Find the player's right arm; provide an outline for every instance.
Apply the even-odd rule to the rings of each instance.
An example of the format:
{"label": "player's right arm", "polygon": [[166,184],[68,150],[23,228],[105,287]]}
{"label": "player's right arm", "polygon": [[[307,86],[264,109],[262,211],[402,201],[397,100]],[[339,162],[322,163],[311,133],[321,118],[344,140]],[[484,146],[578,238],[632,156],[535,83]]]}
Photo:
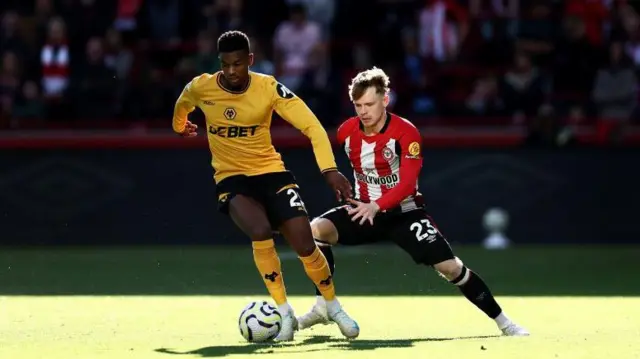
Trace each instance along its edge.
{"label": "player's right arm", "polygon": [[338,128],[336,136],[337,141],[340,146],[344,146],[347,138],[352,134],[359,124],[359,119],[352,117],[347,120],[341,124]]}
{"label": "player's right arm", "polygon": [[338,200],[349,198],[353,196],[351,184],[338,170],[335,160],[330,140],[325,129],[312,111],[307,106],[304,102],[283,85],[276,81],[272,76],[268,82],[273,95],[273,108],[283,119],[291,124],[298,129],[311,140],[313,149],[318,165],[326,180],[336,193]]}
{"label": "player's right arm", "polygon": [[200,80],[201,76],[196,77],[186,85],[176,102],[174,108],[172,126],[174,131],[179,134],[191,136],[191,133],[195,133],[196,126],[189,121],[188,120],[188,115],[195,110],[197,102],[197,86]]}
{"label": "player's right arm", "polygon": [[[359,128],[359,118],[351,117],[342,123],[338,128],[336,132],[336,141],[340,148],[346,152],[348,157],[349,149],[345,147],[347,146],[346,142],[347,138],[353,134],[355,130]],[[349,157],[349,163],[353,169],[353,163]]]}
{"label": "player's right arm", "polygon": [[344,146],[346,139],[347,135],[346,135],[348,124],[348,120],[347,120],[339,126],[336,134],[336,138],[337,142],[340,146]]}

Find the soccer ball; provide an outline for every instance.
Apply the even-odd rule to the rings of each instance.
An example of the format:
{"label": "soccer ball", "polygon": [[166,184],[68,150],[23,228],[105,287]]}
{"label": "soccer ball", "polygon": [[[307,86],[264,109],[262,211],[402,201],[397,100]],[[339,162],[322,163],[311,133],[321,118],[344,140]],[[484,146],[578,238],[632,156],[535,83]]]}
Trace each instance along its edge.
{"label": "soccer ball", "polygon": [[279,334],[282,323],[282,318],[276,307],[271,305],[265,301],[255,301],[246,306],[242,311],[240,315],[238,324],[241,335],[249,342],[264,342],[272,340]]}

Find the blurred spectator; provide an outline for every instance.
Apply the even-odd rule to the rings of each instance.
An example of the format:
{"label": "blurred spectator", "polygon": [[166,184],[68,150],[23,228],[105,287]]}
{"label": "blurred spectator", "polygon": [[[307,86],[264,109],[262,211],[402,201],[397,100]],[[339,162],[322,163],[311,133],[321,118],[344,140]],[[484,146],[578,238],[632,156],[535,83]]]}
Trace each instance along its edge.
{"label": "blurred spectator", "polygon": [[616,40],[621,40],[625,42],[625,52],[633,61],[636,66],[640,66],[640,18],[635,9],[630,6],[621,6],[618,11],[618,18],[620,21],[618,28],[619,32]]}
{"label": "blurred spectator", "polygon": [[17,55],[13,52],[8,52],[2,54],[0,73],[0,119],[9,117],[13,110],[14,101],[20,86],[20,77],[21,73]]}
{"label": "blurred spectator", "polygon": [[513,18],[517,17],[518,13],[519,1],[517,0],[469,0],[469,6],[470,14],[475,17],[483,18],[492,17],[498,17]]}
{"label": "blurred spectator", "polygon": [[116,5],[114,0],[107,1],[93,0],[66,0],[67,4],[66,8],[60,10],[65,19],[68,29],[69,44],[71,48],[72,56],[77,55],[79,59],[83,54],[85,45],[90,38],[98,36],[104,36],[108,28],[113,24],[113,20],[115,16]]}
{"label": "blurred spectator", "polygon": [[598,46],[602,45],[604,28],[605,23],[608,18],[608,10],[605,5],[603,0],[567,0],[565,3],[565,14],[567,15],[579,17],[585,25],[586,38],[594,45]]}
{"label": "blurred spectator", "polygon": [[[194,63],[191,59],[185,58],[180,60],[176,66],[174,73],[177,79],[174,86],[173,91],[173,95],[176,99],[179,96],[184,88],[183,84],[185,84],[192,80],[195,77],[203,72],[198,72]],[[210,73],[212,72],[204,71]]]}
{"label": "blurred spectator", "polygon": [[220,62],[215,48],[217,37],[214,32],[206,31],[202,31],[199,35],[197,41],[197,51],[193,58],[195,64],[195,68],[198,73],[214,73],[220,70]]}
{"label": "blurred spectator", "polygon": [[[142,118],[162,118],[172,111],[176,99],[175,94],[175,86],[170,77],[166,74],[160,68],[152,67],[145,73],[143,85],[141,89],[142,92],[139,97],[146,99],[140,104],[135,104],[141,106]],[[184,87],[185,83],[180,84]]]}
{"label": "blurred spectator", "polygon": [[512,43],[517,31],[517,19],[520,5],[518,0],[469,0],[469,7],[470,15],[477,20],[477,26],[479,26],[484,44],[484,48],[479,59],[484,63],[502,63],[508,60],[511,53]]}
{"label": "blurred spectator", "polygon": [[593,89],[592,96],[597,108],[598,115],[604,120],[610,120],[625,121],[629,120],[637,105],[637,90],[638,82],[629,58],[623,52],[623,47],[621,43],[612,43],[609,49],[609,62],[607,66],[602,68],[598,71]]}
{"label": "blurred spectator", "polygon": [[205,18],[206,28],[214,33],[222,33],[231,30],[244,30],[244,21],[242,15],[243,5],[243,0],[213,0],[211,4],[204,6],[203,11]]}
{"label": "blurred spectator", "polygon": [[600,49],[592,45],[586,35],[584,22],[580,18],[573,16],[569,16],[564,19],[564,33],[561,39],[557,43],[555,47],[555,61],[553,65],[554,90],[561,100],[572,106],[582,106],[588,92],[592,87],[595,73],[601,61]]}
{"label": "blurred spectator", "polygon": [[155,43],[166,45],[176,45],[180,43],[181,39],[181,19],[186,19],[183,14],[180,0],[147,0],[143,2],[143,7],[139,13],[142,25],[141,35]]}
{"label": "blurred spectator", "polygon": [[[324,122],[331,123],[345,111],[351,116],[353,110],[344,89],[355,72],[376,65],[392,75],[394,108],[418,122],[437,115],[436,123],[462,123],[453,116],[471,116],[474,123],[509,123],[501,119],[486,121],[482,117],[509,117],[516,122],[535,119],[541,106],[573,124],[592,125],[594,115],[617,119],[606,123],[619,123],[633,116],[635,105],[633,68],[604,50],[613,42],[618,42],[640,72],[640,4],[622,0],[350,0],[38,0],[31,1],[5,0],[0,7],[0,52],[4,63],[0,71],[0,102],[3,116],[17,118],[37,117],[65,119],[75,115],[85,118],[163,118],[171,111],[177,92],[197,73],[215,73],[220,67],[215,45],[217,36],[225,30],[240,29],[250,35],[255,59],[252,70],[275,76],[302,97]],[[353,15],[367,7],[367,17]],[[5,122],[17,127],[24,121]]]}
{"label": "blurred spectator", "polygon": [[305,79],[313,78],[315,72],[320,64],[318,60],[322,60],[321,47],[321,31],[318,24],[307,19],[306,10],[302,5],[296,4],[291,6],[289,20],[282,23],[276,31],[274,38],[274,52],[276,72],[280,81],[291,90],[295,92],[301,87]]}
{"label": "blurred spectator", "polygon": [[89,40],[86,46],[86,56],[85,63],[74,76],[75,104],[76,102],[77,115],[87,119],[104,118],[109,118],[113,116],[114,98],[114,91],[116,87],[116,82],[114,78],[114,73],[107,66],[105,62],[104,49],[102,39],[94,37]]}
{"label": "blurred spectator", "polygon": [[[432,74],[427,73],[423,60],[420,56],[416,37],[412,32],[405,31],[402,42],[405,56],[404,60],[403,73],[407,80],[406,90],[401,96],[410,98],[411,102],[411,111],[421,114],[432,114],[435,110],[435,103],[431,93],[433,82],[431,78]],[[402,79],[395,78],[397,81]]]}
{"label": "blurred spectator", "polygon": [[119,80],[124,80],[128,79],[133,63],[133,56],[132,52],[123,46],[121,33],[114,28],[112,28],[107,31],[105,41],[106,39],[105,48],[105,63],[108,68],[113,71]]}
{"label": "blurred spectator", "polygon": [[486,76],[477,80],[471,94],[467,98],[465,104],[470,114],[477,116],[500,116],[505,114],[505,104],[499,92],[498,79],[494,76]]}
{"label": "blurred spectator", "polygon": [[373,61],[371,52],[371,48],[365,43],[361,41],[357,41],[353,46],[350,53],[352,60],[354,69],[365,69],[369,68],[373,66]]}
{"label": "blurred spectator", "polygon": [[544,78],[533,65],[530,56],[522,52],[517,52],[514,57],[514,62],[513,67],[502,77],[502,91],[507,111],[511,116],[524,117],[531,116],[537,113],[538,109],[542,104],[545,99],[546,90]]}
{"label": "blurred spectator", "polygon": [[563,123],[557,115],[552,106],[548,104],[540,107],[538,114],[529,123],[528,135],[525,140],[525,145],[539,147],[557,147],[555,148],[570,146],[576,144],[575,136],[571,128]]}
{"label": "blurred spectator", "polygon": [[36,0],[35,5],[34,14],[32,20],[37,32],[38,42],[46,41],[47,35],[49,31],[50,24],[50,20],[54,17],[55,11],[52,0]]}
{"label": "blurred spectator", "polygon": [[115,76],[116,93],[115,94],[116,100],[114,112],[119,115],[123,114],[124,109],[130,88],[128,86],[134,59],[133,53],[128,49],[124,47],[121,33],[113,27],[107,31],[106,37],[104,62],[106,66]]}
{"label": "blurred spectator", "polygon": [[116,30],[123,32],[130,32],[136,30],[138,26],[137,17],[139,12],[142,5],[143,0],[117,0],[116,16],[114,21],[113,26]]}
{"label": "blurred spectator", "polygon": [[21,37],[19,26],[20,17],[16,12],[10,11],[3,14],[0,26],[0,49],[3,51],[10,51],[15,53],[24,58],[31,56],[28,46]]}
{"label": "blurred spectator", "polygon": [[532,54],[538,61],[542,60],[546,65],[549,59],[545,55],[550,53],[553,49],[560,29],[558,25],[559,18],[554,16],[554,10],[550,4],[543,2],[530,2],[528,6],[523,9],[523,15],[519,22],[518,39],[516,43],[517,49]]}
{"label": "blurred spectator", "polygon": [[320,25],[324,39],[329,38],[330,32],[331,24],[335,15],[335,0],[287,0],[288,5],[301,4],[307,9],[307,15],[310,21],[318,23]]}
{"label": "blurred spectator", "polygon": [[469,26],[467,11],[454,0],[429,0],[426,5],[421,11],[419,17],[419,48],[422,56],[428,58],[432,58],[439,62],[449,61],[455,59],[468,32]]}
{"label": "blurred spectator", "polygon": [[267,59],[263,50],[262,45],[257,39],[251,39],[252,50],[254,54],[254,64],[252,68],[253,71],[269,75],[275,75],[275,67],[273,63]]}
{"label": "blurred spectator", "polygon": [[46,99],[53,100],[61,99],[67,89],[69,83],[70,63],[70,55],[67,36],[66,25],[63,19],[59,17],[51,18],[48,30],[47,39],[42,47],[40,56],[41,62],[42,79],[43,93]]}
{"label": "blurred spectator", "polygon": [[[40,91],[37,84],[32,81],[26,81],[22,87],[22,91],[17,98],[13,110],[12,115],[15,120],[26,118],[31,119],[37,119],[41,121],[45,113],[45,110],[41,100]],[[15,124],[18,121],[14,121]]]}
{"label": "blurred spectator", "polygon": [[355,29],[342,30],[348,33],[358,34],[358,42],[366,43],[376,66],[386,68],[403,62],[403,47],[402,41],[398,41],[407,33],[412,33],[415,38],[417,31],[416,13],[424,4],[424,0],[417,1],[405,0],[374,0],[368,5],[363,5],[368,8],[367,15],[360,20],[351,14],[360,13],[363,7],[358,8],[356,0],[356,7],[349,11],[350,17],[342,26],[349,26]]}

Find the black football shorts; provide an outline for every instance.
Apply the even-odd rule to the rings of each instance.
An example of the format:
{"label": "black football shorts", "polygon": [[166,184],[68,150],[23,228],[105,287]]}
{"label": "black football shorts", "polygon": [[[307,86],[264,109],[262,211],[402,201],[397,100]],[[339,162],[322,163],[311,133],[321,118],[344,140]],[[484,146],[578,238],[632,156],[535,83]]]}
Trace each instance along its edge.
{"label": "black football shorts", "polygon": [[374,219],[374,224],[365,223],[360,226],[359,221],[353,221],[347,211],[347,206],[340,206],[332,209],[318,217],[330,220],[336,228],[338,233],[338,244],[350,246],[361,245],[389,241],[395,243],[410,255],[416,263],[431,265],[455,258],[452,250],[446,238],[441,234],[433,220],[422,208],[402,213],[379,213]]}
{"label": "black football shorts", "polygon": [[303,216],[308,217],[307,211],[299,192],[299,188],[292,173],[287,171],[250,176],[238,175],[229,177],[219,182],[216,186],[219,211],[228,215],[229,211],[229,203],[236,195],[241,194],[252,198],[258,202],[265,208],[267,216],[273,229],[276,230],[284,222],[289,219]]}

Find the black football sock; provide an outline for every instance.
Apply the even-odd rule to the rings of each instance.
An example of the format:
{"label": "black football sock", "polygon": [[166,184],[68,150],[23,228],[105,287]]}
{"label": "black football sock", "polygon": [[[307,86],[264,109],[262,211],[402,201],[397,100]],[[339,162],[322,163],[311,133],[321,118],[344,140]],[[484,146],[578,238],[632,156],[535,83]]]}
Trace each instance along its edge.
{"label": "black football sock", "polygon": [[[327,260],[331,273],[332,277],[334,275],[335,267],[334,258],[331,245],[318,245],[319,248],[324,255]],[[321,296],[321,294],[317,287],[314,286],[316,293],[317,296]]]}
{"label": "black football sock", "polygon": [[496,319],[501,314],[502,310],[498,303],[497,303],[488,287],[482,279],[482,278],[466,267],[463,267],[461,274],[456,278],[450,282],[458,287],[465,297],[492,319]]}

